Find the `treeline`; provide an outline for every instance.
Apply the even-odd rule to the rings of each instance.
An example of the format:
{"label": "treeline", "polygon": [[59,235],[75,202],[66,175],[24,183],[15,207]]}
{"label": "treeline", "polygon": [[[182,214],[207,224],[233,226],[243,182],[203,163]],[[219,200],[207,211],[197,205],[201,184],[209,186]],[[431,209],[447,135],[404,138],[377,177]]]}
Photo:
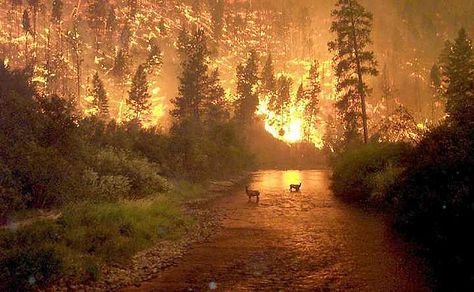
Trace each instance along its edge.
{"label": "treeline", "polygon": [[474,55],[473,43],[463,28],[455,40],[447,42],[439,61],[441,95],[444,100],[448,117],[438,126],[432,129],[416,144],[386,144],[370,143],[364,146],[350,145],[335,159],[332,189],[342,198],[365,203],[381,208],[394,215],[394,225],[411,240],[419,244],[419,251],[433,263],[433,286],[443,290],[468,290],[474,287],[473,277],[474,273],[471,263],[474,258],[472,247],[474,243],[469,235],[474,214],[474,177],[472,171],[474,167]]}
{"label": "treeline", "polygon": [[193,180],[204,180],[211,177],[223,177],[238,173],[252,165],[252,157],[245,151],[244,142],[224,103],[224,91],[220,85],[217,71],[211,71],[207,64],[208,50],[204,34],[200,30],[182,40],[182,70],[179,94],[175,100],[174,121],[170,133],[166,134],[155,128],[145,128],[141,126],[142,116],[148,109],[149,96],[145,70],[140,66],[133,80],[128,99],[133,116],[129,121],[120,123],[109,118],[107,110],[107,96],[99,78],[94,78],[95,111],[86,117],[79,115],[75,103],[54,95],[46,96],[38,92],[28,70],[11,70],[1,64],[1,107],[0,140],[3,146],[0,155],[2,166],[1,184],[2,220],[6,220],[10,212],[26,208],[50,208],[80,200],[114,200],[122,198],[138,199],[167,189],[166,177]]}

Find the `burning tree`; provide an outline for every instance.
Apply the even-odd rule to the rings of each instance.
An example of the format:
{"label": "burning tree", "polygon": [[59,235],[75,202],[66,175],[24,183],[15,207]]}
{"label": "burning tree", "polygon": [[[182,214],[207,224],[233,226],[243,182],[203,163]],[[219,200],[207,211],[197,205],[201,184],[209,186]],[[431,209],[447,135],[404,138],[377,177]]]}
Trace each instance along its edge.
{"label": "burning tree", "polygon": [[93,98],[92,102],[94,113],[99,119],[106,120],[109,118],[109,109],[107,93],[103,83],[99,76],[98,71],[93,75],[92,84],[92,88],[90,93]]}
{"label": "burning tree", "polygon": [[249,125],[253,122],[259,101],[257,89],[259,80],[258,73],[258,65],[257,54],[255,51],[251,51],[245,64],[240,64],[237,68],[237,85],[236,118],[243,125]]}
{"label": "burning tree", "polygon": [[377,64],[373,52],[367,49],[367,46],[371,44],[370,34],[372,27],[373,17],[371,13],[366,11],[356,0],[339,0],[336,5],[336,9],[332,13],[334,20],[331,27],[331,32],[336,33],[336,39],[328,44],[330,51],[336,53],[333,60],[337,79],[337,91],[340,96],[336,105],[343,120],[345,128],[345,135],[346,141],[351,141],[357,139],[359,131],[359,119],[361,116],[364,138],[364,142],[368,143],[368,121],[366,105],[366,98],[367,94],[370,90],[364,80],[364,76],[375,76],[379,73],[376,68]]}
{"label": "burning tree", "polygon": [[132,84],[127,101],[128,111],[128,115],[129,119],[136,123],[140,124],[144,120],[146,115],[149,114],[151,107],[150,100],[151,96],[148,92],[148,84],[146,71],[144,65],[139,65],[135,74],[132,80]]}

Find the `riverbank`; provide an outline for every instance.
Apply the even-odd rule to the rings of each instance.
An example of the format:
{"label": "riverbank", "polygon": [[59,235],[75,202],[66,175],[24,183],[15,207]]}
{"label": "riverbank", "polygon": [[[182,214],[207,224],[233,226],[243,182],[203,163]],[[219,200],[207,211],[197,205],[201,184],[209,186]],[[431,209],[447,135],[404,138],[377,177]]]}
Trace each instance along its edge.
{"label": "riverbank", "polygon": [[[219,218],[208,206],[213,200],[230,192],[232,188],[244,181],[247,176],[243,176],[224,182],[211,182],[204,187],[185,183],[177,183],[173,191],[140,201],[122,201],[115,203],[90,205],[70,206],[60,211],[61,217],[42,218],[34,222],[30,219],[24,219],[20,222],[13,222],[5,229],[0,232],[0,239],[2,250],[3,266],[7,266],[17,273],[9,276],[7,289],[18,287],[58,291],[77,290],[112,290],[137,284],[153,277],[162,270],[172,265],[185,254],[191,244],[204,240],[215,231],[218,226]],[[49,285],[36,285],[36,281],[43,282],[46,277],[52,277]],[[25,249],[26,245],[32,248]],[[9,275],[2,274],[3,278]]]}

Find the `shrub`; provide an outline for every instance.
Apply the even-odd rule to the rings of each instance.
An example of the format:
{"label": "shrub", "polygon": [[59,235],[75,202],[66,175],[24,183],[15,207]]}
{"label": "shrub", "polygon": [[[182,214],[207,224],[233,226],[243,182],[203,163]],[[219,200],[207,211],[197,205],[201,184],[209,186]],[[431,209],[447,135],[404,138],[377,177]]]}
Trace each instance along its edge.
{"label": "shrub", "polygon": [[160,192],[169,190],[169,186],[166,180],[158,174],[159,168],[157,164],[151,163],[146,159],[135,156],[128,152],[112,148],[107,148],[107,149],[100,151],[93,163],[93,168],[101,177],[102,183],[105,184],[113,180],[109,177],[108,182],[104,177],[109,176],[113,176],[116,183],[119,177],[128,178],[130,185],[130,198],[141,198]]}
{"label": "shrub", "polygon": [[[365,201],[369,199],[374,191],[377,187],[377,183],[381,186],[382,182],[379,173],[385,172],[387,168],[398,167],[403,159],[410,150],[410,146],[406,144],[370,144],[349,150],[344,153],[336,160],[332,177],[332,183],[331,187],[336,195],[344,199],[352,201]],[[379,181],[375,183],[374,179],[379,174]]]}
{"label": "shrub", "polygon": [[51,222],[40,221],[33,225],[17,230],[6,230],[0,233],[0,289],[22,290],[34,286],[47,284],[61,276],[64,268],[61,254],[55,246],[60,239],[62,232],[61,227]]}
{"label": "shrub", "polygon": [[407,161],[406,169],[390,191],[396,211],[396,225],[406,234],[424,247],[436,265],[437,277],[449,279],[448,283],[474,288],[474,269],[471,264],[474,259],[472,248],[474,241],[471,236],[467,236],[474,219],[474,163],[474,131],[470,129],[463,129],[454,125],[444,125],[432,131],[414,150]]}

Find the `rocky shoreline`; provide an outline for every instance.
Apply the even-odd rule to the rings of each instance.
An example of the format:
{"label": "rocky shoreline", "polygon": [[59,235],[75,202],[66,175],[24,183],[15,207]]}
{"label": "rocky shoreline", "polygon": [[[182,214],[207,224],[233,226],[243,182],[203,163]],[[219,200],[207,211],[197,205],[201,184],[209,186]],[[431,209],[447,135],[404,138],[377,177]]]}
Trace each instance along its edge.
{"label": "rocky shoreline", "polygon": [[86,283],[76,283],[63,278],[53,285],[40,291],[69,291],[73,290],[90,291],[111,291],[133,286],[139,287],[142,282],[149,280],[157,276],[160,272],[169,267],[174,265],[183,257],[193,244],[205,241],[218,230],[221,220],[221,215],[216,209],[212,207],[212,202],[221,196],[231,194],[234,188],[248,177],[244,176],[227,181],[212,182],[209,187],[208,191],[216,195],[197,200],[188,202],[184,205],[185,213],[193,217],[197,221],[186,232],[182,238],[176,241],[166,240],[158,242],[154,247],[136,254],[127,265],[115,265],[107,266],[102,269],[100,280]]}

